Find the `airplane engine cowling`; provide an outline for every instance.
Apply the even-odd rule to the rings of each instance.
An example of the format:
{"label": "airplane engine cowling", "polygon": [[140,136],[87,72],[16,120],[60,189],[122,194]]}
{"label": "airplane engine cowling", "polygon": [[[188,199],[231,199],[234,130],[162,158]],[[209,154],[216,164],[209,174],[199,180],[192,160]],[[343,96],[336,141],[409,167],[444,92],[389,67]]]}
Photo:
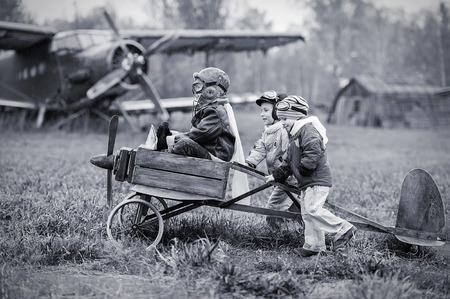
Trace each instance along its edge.
{"label": "airplane engine cowling", "polygon": [[[120,68],[132,67],[129,65],[127,65],[129,62],[124,52],[119,43],[117,43],[109,54],[108,61],[110,65],[110,71]],[[131,40],[124,40],[123,42],[126,47],[130,53],[135,54],[142,57],[142,63],[139,67],[146,73],[148,69],[148,62],[146,57],[144,56],[145,50],[143,46],[136,42]],[[130,72],[130,74],[123,79],[120,83],[121,86],[126,89],[134,89],[139,87],[139,82],[136,77],[134,72]]]}

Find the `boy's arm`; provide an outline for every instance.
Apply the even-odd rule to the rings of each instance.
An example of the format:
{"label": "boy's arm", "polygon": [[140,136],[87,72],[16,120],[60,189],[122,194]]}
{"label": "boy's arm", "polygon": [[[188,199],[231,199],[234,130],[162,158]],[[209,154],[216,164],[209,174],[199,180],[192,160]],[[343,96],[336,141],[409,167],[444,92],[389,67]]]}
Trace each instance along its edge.
{"label": "boy's arm", "polygon": [[266,156],[265,144],[263,140],[263,137],[262,137],[256,141],[253,148],[245,160],[245,162],[253,167],[256,167]]}
{"label": "boy's arm", "polygon": [[305,125],[305,130],[303,130],[301,140],[301,146],[303,150],[302,156],[300,162],[299,169],[302,174],[309,177],[316,168],[325,151],[322,138],[320,134],[315,127],[311,124]]}
{"label": "boy's arm", "polygon": [[272,172],[273,177],[276,182],[279,182],[284,183],[289,176],[293,174],[292,170],[291,169],[291,158],[290,151],[291,149],[290,146],[285,154],[282,164]]}

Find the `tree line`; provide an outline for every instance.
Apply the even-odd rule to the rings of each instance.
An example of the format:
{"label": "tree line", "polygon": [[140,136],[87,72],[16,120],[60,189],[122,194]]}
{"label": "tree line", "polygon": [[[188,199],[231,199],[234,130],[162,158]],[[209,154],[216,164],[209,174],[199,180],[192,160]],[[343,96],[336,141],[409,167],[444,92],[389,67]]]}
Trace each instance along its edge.
{"label": "tree line", "polygon": [[[402,10],[376,6],[366,0],[290,0],[292,10],[298,10],[299,18],[304,18],[303,25],[292,25],[289,30],[306,33],[306,43],[301,42],[262,52],[238,53],[209,53],[207,62],[203,53],[174,54],[170,56],[158,54],[150,58],[150,74],[162,97],[189,96],[192,73],[208,65],[213,65],[223,69],[229,74],[232,82],[231,91],[236,93],[249,92],[261,92],[268,89],[273,89],[303,96],[316,106],[328,109],[335,94],[350,78],[362,75],[376,76],[391,81],[405,82],[420,85],[450,86],[450,35],[448,7],[442,2],[439,7],[431,7],[409,16]],[[132,18],[118,20],[119,28],[126,29],[194,29],[271,30],[273,26],[264,11],[236,0],[148,0],[143,8],[148,15],[148,24],[137,26]],[[96,8],[84,16],[74,11],[75,21],[58,19],[38,25],[51,26],[58,30],[81,28],[107,29],[108,27],[101,14],[101,8]],[[33,23],[33,15],[25,11],[20,0],[5,0],[0,9],[0,20]],[[305,7],[309,10],[307,15],[299,13]],[[116,12],[107,7],[116,20]]]}

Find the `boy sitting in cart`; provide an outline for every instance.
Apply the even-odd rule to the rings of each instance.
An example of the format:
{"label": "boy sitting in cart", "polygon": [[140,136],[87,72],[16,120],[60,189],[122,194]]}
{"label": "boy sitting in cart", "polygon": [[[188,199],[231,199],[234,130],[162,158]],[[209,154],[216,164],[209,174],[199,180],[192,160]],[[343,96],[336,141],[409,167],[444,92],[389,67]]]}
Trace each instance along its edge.
{"label": "boy sitting in cart", "polygon": [[[209,67],[193,74],[192,91],[196,98],[193,116],[190,131],[178,134],[174,137],[174,145],[170,152],[175,154],[213,160],[230,161],[235,161],[243,164],[245,160],[237,126],[235,119],[233,110],[227,98],[227,92],[230,85],[230,80],[227,74],[223,70],[213,67]],[[232,183],[233,187],[233,197],[248,192],[248,183],[246,174],[235,172]],[[163,145],[159,149],[167,149],[166,136],[171,134],[167,124],[165,126],[161,125],[157,131],[158,143]]]}
{"label": "boy sitting in cart", "polygon": [[[232,130],[226,106],[228,102],[226,95],[230,82],[228,75],[223,71],[217,68],[209,67],[193,74],[194,80],[192,84],[192,91],[196,97],[196,101],[190,131],[176,135],[174,139],[175,143],[171,152],[175,154],[200,158],[209,159],[217,158],[224,161],[230,161],[234,152],[236,136]],[[158,139],[165,138],[164,134],[160,135],[161,128],[160,127]],[[166,128],[162,133],[167,132]]]}

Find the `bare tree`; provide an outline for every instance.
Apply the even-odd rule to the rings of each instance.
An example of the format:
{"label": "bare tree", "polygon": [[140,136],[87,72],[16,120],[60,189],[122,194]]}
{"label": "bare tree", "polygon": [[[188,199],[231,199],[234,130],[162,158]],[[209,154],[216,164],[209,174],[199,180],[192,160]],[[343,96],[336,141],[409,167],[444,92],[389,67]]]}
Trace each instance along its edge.
{"label": "bare tree", "polygon": [[450,86],[450,37],[449,16],[449,12],[447,8],[443,2],[440,5],[441,22],[440,35],[440,53],[439,53],[441,69],[441,86]]}
{"label": "bare tree", "polygon": [[31,15],[25,12],[21,0],[2,0],[2,2],[0,6],[0,20],[2,21],[17,22],[29,23],[33,23],[33,19]]}

